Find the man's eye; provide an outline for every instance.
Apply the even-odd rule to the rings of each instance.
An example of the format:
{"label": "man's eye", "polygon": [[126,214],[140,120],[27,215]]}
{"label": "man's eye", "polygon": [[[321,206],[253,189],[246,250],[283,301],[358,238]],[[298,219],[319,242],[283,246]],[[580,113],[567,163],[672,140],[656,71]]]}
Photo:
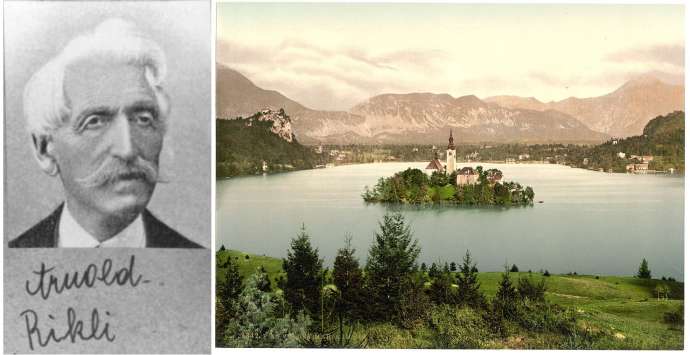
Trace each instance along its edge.
{"label": "man's eye", "polygon": [[86,129],[97,129],[105,125],[106,123],[106,118],[100,115],[89,115],[84,121],[83,128]]}
{"label": "man's eye", "polygon": [[135,123],[141,126],[147,127],[152,125],[154,120],[154,116],[151,112],[145,111],[141,111],[136,113],[135,112],[134,117]]}

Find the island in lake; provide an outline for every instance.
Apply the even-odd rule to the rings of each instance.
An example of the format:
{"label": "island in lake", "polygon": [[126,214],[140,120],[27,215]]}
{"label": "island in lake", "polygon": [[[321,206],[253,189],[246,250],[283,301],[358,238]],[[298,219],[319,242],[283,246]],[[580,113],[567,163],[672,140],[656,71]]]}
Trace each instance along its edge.
{"label": "island in lake", "polygon": [[497,169],[490,169],[484,170],[481,165],[474,168],[467,166],[456,170],[456,152],[453,135],[451,130],[447,148],[445,165],[435,156],[425,169],[426,173],[418,169],[410,168],[399,172],[388,178],[380,178],[376,185],[371,189],[367,186],[362,196],[366,202],[381,202],[415,204],[430,203],[452,203],[470,205],[498,205],[502,206],[519,205],[529,205],[533,204],[534,192],[530,185],[525,188],[520,184],[515,182],[501,182],[504,173]]}

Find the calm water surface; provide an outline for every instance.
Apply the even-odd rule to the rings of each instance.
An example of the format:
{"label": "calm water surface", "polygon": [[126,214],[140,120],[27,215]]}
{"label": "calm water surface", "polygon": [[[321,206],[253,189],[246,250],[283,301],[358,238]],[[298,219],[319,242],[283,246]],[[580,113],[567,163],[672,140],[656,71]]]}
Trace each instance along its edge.
{"label": "calm water surface", "polygon": [[[521,270],[547,269],[551,272],[562,273],[573,271],[586,274],[633,275],[643,257],[647,258],[654,277],[671,276],[679,279],[683,277],[683,178],[602,173],[556,165],[528,164],[481,164],[486,168],[496,167],[504,172],[504,180],[512,180],[534,187],[535,206],[510,208],[412,207],[397,208],[403,212],[422,248],[420,262],[460,261],[466,249],[471,251],[481,271],[498,271],[504,263],[517,264]],[[352,234],[352,242],[363,265],[379,219],[393,207],[363,203],[360,195],[366,186],[373,186],[378,179],[409,167],[424,168],[427,163],[385,163],[345,166],[272,175],[235,178],[217,182],[216,225],[217,244],[255,254],[284,258],[291,238],[297,234],[303,224],[327,265],[331,265],[338,248],[343,245],[346,234]]]}

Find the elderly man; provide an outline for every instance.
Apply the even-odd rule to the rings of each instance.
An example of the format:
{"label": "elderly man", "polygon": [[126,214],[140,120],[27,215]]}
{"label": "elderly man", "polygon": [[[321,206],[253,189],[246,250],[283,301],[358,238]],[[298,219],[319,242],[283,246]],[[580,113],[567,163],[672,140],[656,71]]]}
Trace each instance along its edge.
{"label": "elderly man", "polygon": [[102,22],[95,30],[70,41],[60,54],[42,67],[27,83],[24,93],[24,111],[32,139],[35,157],[42,170],[50,176],[60,176],[66,200],[49,216],[9,243],[9,247],[137,247],[196,248],[200,247],[161,222],[146,209],[158,180],[158,163],[166,127],[166,120],[169,110],[168,99],[161,86],[166,73],[164,54],[158,45],[136,31],[130,23],[117,19]]}

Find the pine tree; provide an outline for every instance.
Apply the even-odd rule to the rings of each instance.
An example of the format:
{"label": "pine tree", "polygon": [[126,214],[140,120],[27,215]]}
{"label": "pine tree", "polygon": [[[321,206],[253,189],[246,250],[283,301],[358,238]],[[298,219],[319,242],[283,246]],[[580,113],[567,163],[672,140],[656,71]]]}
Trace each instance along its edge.
{"label": "pine tree", "polygon": [[242,278],[239,272],[239,267],[232,257],[228,257],[225,265],[227,265],[223,284],[217,285],[218,300],[219,299],[227,312],[232,312],[232,302],[236,301],[242,291]]}
{"label": "pine tree", "polygon": [[439,276],[440,275],[440,271],[438,268],[438,267],[435,262],[432,262],[432,264],[430,268],[428,273],[429,277],[434,278]]}
{"label": "pine tree", "polygon": [[338,319],[338,344],[342,346],[348,342],[344,326],[345,318],[353,321],[362,317],[366,309],[364,294],[364,277],[358,261],[355,257],[355,249],[351,247],[351,236],[346,236],[346,243],[344,247],[339,249],[334,262],[333,275],[333,281],[338,291],[338,295],[335,305],[335,309]]}
{"label": "pine tree", "polygon": [[351,247],[351,237],[347,236],[345,247],[339,249],[334,262],[333,275],[333,281],[339,292],[338,300],[336,303],[336,312],[351,319],[358,318],[362,310],[364,301],[363,297],[364,277],[358,261],[355,257],[355,249]]}
{"label": "pine tree", "polygon": [[452,278],[449,272],[442,272],[439,276],[433,279],[429,292],[430,300],[439,305],[444,304],[453,304],[456,298],[452,290]]}
{"label": "pine tree", "polygon": [[496,295],[493,301],[494,311],[505,319],[514,319],[517,315],[517,309],[519,297],[518,290],[514,287],[510,278],[510,272],[507,265],[505,265],[505,271],[502,276]]}
{"label": "pine tree", "polygon": [[417,258],[420,252],[417,239],[413,240],[413,236],[410,228],[406,223],[401,213],[385,214],[383,222],[379,222],[380,231],[375,233],[375,240],[369,251],[369,256],[365,269],[367,277],[367,287],[371,299],[372,309],[371,315],[380,319],[391,319],[400,303],[404,278],[412,273],[415,268]]}
{"label": "pine tree", "polygon": [[476,263],[473,263],[469,250],[467,250],[463,260],[463,264],[460,268],[457,278],[459,303],[469,305],[474,307],[484,305],[484,298],[479,289],[480,285],[477,276],[478,271],[476,267]]}
{"label": "pine tree", "polygon": [[283,269],[286,274],[285,288],[284,290],[285,297],[291,308],[293,315],[302,310],[306,310],[312,318],[318,318],[320,311],[320,300],[322,277],[322,266],[323,262],[318,255],[318,249],[312,248],[309,235],[307,234],[304,225],[296,238],[291,239],[291,248],[288,252],[287,259],[283,259]]}
{"label": "pine tree", "polygon": [[643,279],[650,279],[651,277],[651,271],[649,268],[648,263],[644,257],[638,269],[637,277]]}
{"label": "pine tree", "polygon": [[456,272],[457,270],[457,264],[455,262],[451,262],[450,265],[450,271],[452,272]]}

